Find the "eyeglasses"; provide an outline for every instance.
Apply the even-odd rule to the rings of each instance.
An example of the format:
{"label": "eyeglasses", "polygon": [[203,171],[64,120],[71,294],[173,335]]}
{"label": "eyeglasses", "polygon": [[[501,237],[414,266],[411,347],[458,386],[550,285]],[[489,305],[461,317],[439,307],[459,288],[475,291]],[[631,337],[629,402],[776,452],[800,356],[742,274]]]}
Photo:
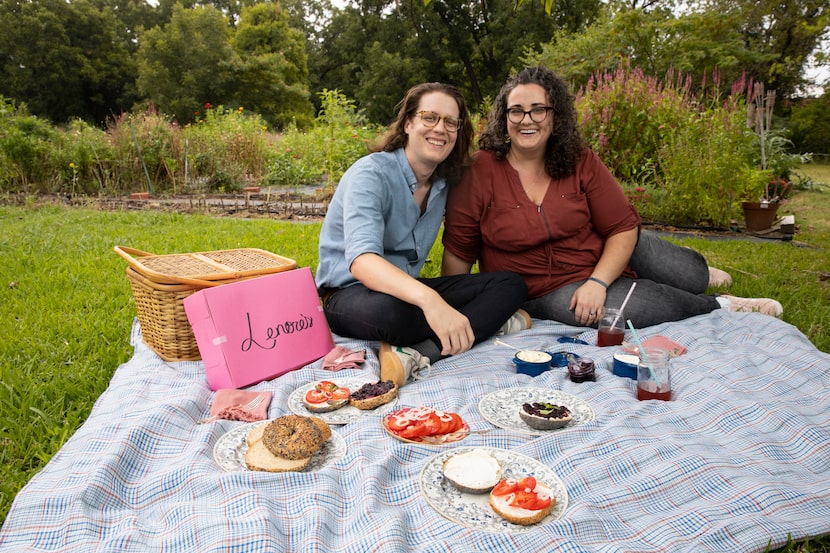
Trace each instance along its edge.
{"label": "eyeglasses", "polygon": [[419,111],[413,115],[420,117],[425,126],[431,128],[436,126],[441,119],[443,119],[445,129],[449,132],[453,133],[458,131],[461,125],[461,119],[453,116],[441,116],[440,114],[430,111]]}
{"label": "eyeglasses", "polygon": [[536,106],[527,111],[514,107],[507,110],[508,119],[513,123],[518,124],[522,122],[527,114],[530,116],[531,121],[538,123],[543,122],[547,117],[548,111],[553,111],[554,107],[544,106]]}

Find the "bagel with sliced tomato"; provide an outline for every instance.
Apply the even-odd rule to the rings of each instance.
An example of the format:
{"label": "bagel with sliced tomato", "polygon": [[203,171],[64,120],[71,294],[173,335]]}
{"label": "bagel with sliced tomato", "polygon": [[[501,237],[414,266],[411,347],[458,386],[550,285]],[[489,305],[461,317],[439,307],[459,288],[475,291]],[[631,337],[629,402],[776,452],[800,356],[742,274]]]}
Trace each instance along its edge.
{"label": "bagel with sliced tomato", "polygon": [[502,517],[512,523],[526,526],[540,522],[552,511],[556,504],[556,500],[550,487],[543,483],[539,482],[532,476],[526,476],[520,479],[507,478],[500,481],[490,492],[489,502],[494,511]]}
{"label": "bagel with sliced tomato", "polygon": [[348,404],[350,399],[351,393],[349,388],[340,386],[333,382],[329,381],[320,381],[314,383],[311,389],[307,391],[303,398],[303,404],[308,411],[315,413],[323,413],[333,411],[341,408]]}

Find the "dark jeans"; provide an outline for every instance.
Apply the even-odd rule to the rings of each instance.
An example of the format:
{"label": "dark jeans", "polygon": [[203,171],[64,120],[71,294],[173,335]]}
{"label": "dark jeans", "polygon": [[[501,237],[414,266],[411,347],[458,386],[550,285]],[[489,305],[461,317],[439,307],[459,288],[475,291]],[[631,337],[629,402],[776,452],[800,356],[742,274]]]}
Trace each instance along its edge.
{"label": "dark jeans", "polygon": [[[655,234],[644,231],[640,235],[630,261],[631,268],[638,274],[637,285],[626,306],[624,316],[636,327],[646,327],[670,321],[675,321],[710,312],[721,306],[714,296],[705,295],[709,279],[708,264],[701,254],[689,248],[678,246],[660,238]],[[568,308],[572,294],[586,281],[582,280],[566,285],[543,296],[527,301],[523,307],[535,318],[555,320],[570,325],[581,326]],[[620,307],[634,280],[621,276],[609,286],[605,303],[606,307]]]}
{"label": "dark jeans", "polygon": [[[421,309],[387,294],[372,291],[360,283],[335,291],[324,303],[324,311],[331,330],[338,335],[360,339],[384,341],[394,345],[412,347],[434,362],[442,358],[440,341],[429,326]],[[526,299],[527,289],[523,281],[518,275],[508,272],[493,272],[422,279],[418,280],[438,292],[443,299],[469,319],[477,343],[489,338],[511,317]]]}

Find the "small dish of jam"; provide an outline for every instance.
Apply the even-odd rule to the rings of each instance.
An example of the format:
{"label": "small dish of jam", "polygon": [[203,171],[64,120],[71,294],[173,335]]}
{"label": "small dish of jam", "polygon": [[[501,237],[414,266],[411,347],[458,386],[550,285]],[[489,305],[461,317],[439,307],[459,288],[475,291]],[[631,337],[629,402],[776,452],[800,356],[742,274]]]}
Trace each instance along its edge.
{"label": "small dish of jam", "polygon": [[595,364],[592,359],[585,357],[581,357],[569,356],[568,370],[571,381],[576,383],[580,383],[588,381],[595,381]]}

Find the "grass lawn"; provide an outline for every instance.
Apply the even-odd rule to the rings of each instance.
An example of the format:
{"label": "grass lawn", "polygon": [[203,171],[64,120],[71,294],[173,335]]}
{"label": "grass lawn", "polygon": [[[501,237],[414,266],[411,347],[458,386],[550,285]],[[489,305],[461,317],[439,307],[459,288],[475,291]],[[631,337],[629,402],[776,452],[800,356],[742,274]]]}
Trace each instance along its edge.
{"label": "grass lawn", "polygon": [[[112,212],[34,205],[23,207],[0,207],[0,251],[3,261],[0,265],[0,434],[0,523],[4,520],[15,494],[36,474],[86,419],[96,399],[105,389],[115,369],[133,355],[128,340],[135,311],[125,271],[126,263],[111,250],[114,245],[126,245],[154,253],[166,253],[250,247],[262,248],[297,260],[300,266],[316,267],[319,223],[296,223],[263,219],[243,219],[145,212]],[[694,238],[671,239],[701,251],[713,265],[732,273],[734,281],[730,294],[775,297],[785,306],[784,320],[798,327],[821,351],[830,351],[830,288],[828,254],[830,250],[830,187],[818,191],[798,192],[778,213],[795,213],[798,230],[794,242],[729,240]],[[777,551],[817,552],[830,550],[830,538],[787,546]],[[806,167],[817,182],[830,183],[830,167]],[[438,275],[441,249],[436,245],[425,273]]]}

